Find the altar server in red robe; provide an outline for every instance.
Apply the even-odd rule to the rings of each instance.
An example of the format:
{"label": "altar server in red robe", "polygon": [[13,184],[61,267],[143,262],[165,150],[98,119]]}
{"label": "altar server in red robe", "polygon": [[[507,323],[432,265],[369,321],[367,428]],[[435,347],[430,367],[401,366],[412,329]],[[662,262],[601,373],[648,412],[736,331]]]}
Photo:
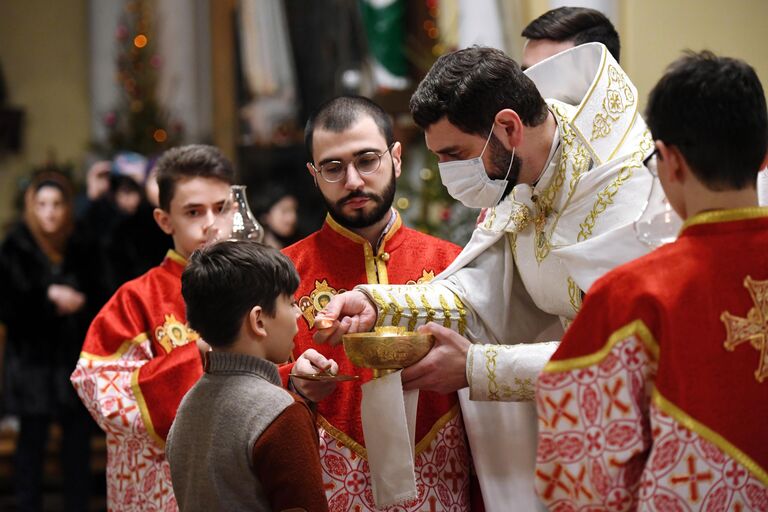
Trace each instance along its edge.
{"label": "altar server in red robe", "polygon": [[537,493],[551,510],[768,510],[768,445],[765,441],[768,407],[768,208],[759,208],[755,185],[757,172],[767,164],[768,120],[764,91],[753,68],[741,61],[703,53],[689,54],[672,64],[650,94],[646,118],[655,142],[657,176],[673,209],[686,221],[676,241],[609,273],[589,288],[582,309],[538,381],[539,438],[536,474]]}
{"label": "altar server in red robe", "polygon": [[[358,284],[398,284],[427,282],[446,267],[461,250],[458,246],[406,227],[400,215],[392,206],[397,179],[401,173],[402,145],[394,139],[391,119],[376,103],[362,97],[338,97],[320,107],[307,123],[305,140],[311,160],[307,167],[326,204],[328,214],[320,230],[284,250],[297,267],[301,280],[296,296],[303,315],[294,351],[297,361],[295,367],[285,367],[282,372],[314,373],[329,360],[338,362],[338,373],[359,375],[361,380],[339,383],[330,395],[318,403],[318,428],[320,436],[323,474],[330,509],[340,511],[375,511],[361,421],[361,385],[372,378],[371,371],[355,367],[347,358],[342,347],[315,343],[312,338],[315,316],[335,294],[349,290]],[[456,393],[444,395],[422,391],[419,398],[416,427],[415,466],[418,497],[395,510],[469,510],[469,458],[467,442]],[[323,395],[300,379],[291,379],[297,390],[318,400]],[[411,312],[403,310],[400,325],[408,327]],[[309,349],[304,358],[298,355]]]}
{"label": "altar server in red robe", "polygon": [[232,166],[215,147],[192,145],[171,149],[158,162],[159,207],[154,212],[155,219],[162,230],[173,238],[174,246],[159,265],[138,278],[123,285],[103,308],[91,324],[76,368],[71,379],[81,399],[107,435],[107,457],[108,509],[115,511],[176,510],[177,504],[172,490],[169,467],[165,455],[165,440],[181,399],[202,374],[201,353],[209,348],[187,324],[181,289],[181,274],[191,253],[206,242],[209,227],[227,199],[234,174]]}

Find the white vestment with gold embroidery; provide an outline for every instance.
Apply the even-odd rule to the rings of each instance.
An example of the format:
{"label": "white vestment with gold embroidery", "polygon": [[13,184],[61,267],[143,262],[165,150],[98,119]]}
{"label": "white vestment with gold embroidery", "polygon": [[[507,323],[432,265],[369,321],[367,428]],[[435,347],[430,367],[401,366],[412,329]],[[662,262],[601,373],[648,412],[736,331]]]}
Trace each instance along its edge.
{"label": "white vestment with gold embroidery", "polygon": [[[489,210],[462,253],[436,280],[426,285],[388,286],[365,285],[357,287],[377,303],[379,325],[391,325],[398,310],[416,317],[419,324],[434,321],[453,328],[475,343],[469,350],[467,365],[468,390],[460,392],[467,431],[486,506],[488,511],[503,510],[532,510],[540,506],[533,490],[536,441],[536,415],[533,398],[535,379],[558,345],[540,337],[558,318],[565,326],[577,313],[583,292],[607,270],[648,252],[635,238],[633,226],[649,195],[652,178],[641,162],[652,152],[653,141],[638,111],[636,88],[603,45],[592,43],[573,48],[528,69],[526,73],[536,84],[559,125],[552,153],[539,181],[533,187],[520,183],[500,204]],[[492,404],[487,401],[503,401],[512,403]]]}

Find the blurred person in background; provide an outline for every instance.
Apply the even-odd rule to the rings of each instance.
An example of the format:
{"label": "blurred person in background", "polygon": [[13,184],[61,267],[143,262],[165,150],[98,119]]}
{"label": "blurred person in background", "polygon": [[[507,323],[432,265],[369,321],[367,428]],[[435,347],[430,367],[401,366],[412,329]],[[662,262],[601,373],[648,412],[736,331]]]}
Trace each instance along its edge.
{"label": "blurred person in background", "polygon": [[[112,194],[118,214],[114,225],[104,238],[104,249],[109,271],[110,290],[114,291],[122,284],[143,274],[156,265],[173,246],[172,239],[159,228],[153,217],[153,211],[158,206],[156,173],[150,168],[147,180],[141,183],[135,182],[135,177],[123,174],[113,175],[114,184]],[[154,195],[151,201],[147,193]],[[148,161],[149,165],[153,165],[155,161]]]}
{"label": "blurred person in background", "polygon": [[88,325],[103,301],[104,294],[98,282],[99,271],[97,253],[84,233],[75,229],[73,221],[73,194],[71,185],[65,175],[48,171],[35,175],[25,192],[23,218],[12,229],[0,247],[0,321],[7,326],[7,342],[4,363],[3,397],[7,413],[18,416],[20,428],[16,449],[15,473],[18,510],[42,510],[42,480],[45,454],[51,422],[59,422],[62,431],[61,458],[66,510],[86,510],[90,490],[90,442],[94,423],[69,382],[69,376],[76,363]]}
{"label": "blurred person in background", "polygon": [[271,184],[264,187],[252,201],[257,219],[264,229],[265,233],[264,243],[278,249],[285,247],[296,241],[298,202],[297,198],[283,186],[278,184]]}

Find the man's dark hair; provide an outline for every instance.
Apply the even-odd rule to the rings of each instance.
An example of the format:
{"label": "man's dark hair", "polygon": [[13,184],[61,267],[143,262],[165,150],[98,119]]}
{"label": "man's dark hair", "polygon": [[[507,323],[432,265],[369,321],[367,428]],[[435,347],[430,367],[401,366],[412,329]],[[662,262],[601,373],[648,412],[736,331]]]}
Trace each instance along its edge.
{"label": "man's dark hair", "polygon": [[298,287],[299,276],[290,259],[275,249],[254,241],[222,241],[194,252],[181,277],[182,293],[186,306],[186,313],[189,324],[213,347],[222,348],[232,345],[236,340],[246,315],[254,307],[259,305],[268,316],[275,316],[277,298],[282,295],[292,295]]}
{"label": "man's dark hair", "polygon": [[719,57],[708,51],[697,53],[691,52],[672,63],[650,93],[646,111],[646,120],[654,139],[677,147],[699,180],[712,190],[731,190],[755,186],[757,174],[768,149],[768,115],[764,90],[753,68],[743,61],[731,58]]}
{"label": "man's dark hair", "polygon": [[367,98],[359,96],[348,95],[334,98],[322,104],[308,119],[305,130],[305,146],[308,152],[309,161],[313,161],[313,136],[315,129],[319,128],[337,133],[347,130],[363,115],[367,115],[371,117],[378,127],[388,146],[394,142],[392,119],[379,105]]}
{"label": "man's dark hair", "polygon": [[536,126],[545,121],[547,116],[547,106],[534,84],[521,70],[516,62],[501,51],[493,48],[475,46],[443,55],[437,60],[410,99],[410,110],[417,125],[424,130],[444,117],[452,124],[466,133],[487,136],[494,118],[499,111],[506,108],[514,109],[526,126]]}
{"label": "man's dark hair", "polygon": [[598,42],[604,44],[618,63],[620,59],[620,41],[619,36],[610,20],[601,12],[590,8],[574,7],[560,7],[549,11],[532,21],[523,31],[521,35],[529,40],[551,40],[560,42],[567,41],[573,42],[574,46],[592,42]]}
{"label": "man's dark hair", "polygon": [[234,170],[230,162],[224,156],[217,147],[206,145],[186,145],[167,150],[159,159],[157,165],[157,180],[159,192],[159,207],[169,213],[170,204],[175,193],[176,185],[180,180],[198,177],[217,179],[231,185],[235,180]]}

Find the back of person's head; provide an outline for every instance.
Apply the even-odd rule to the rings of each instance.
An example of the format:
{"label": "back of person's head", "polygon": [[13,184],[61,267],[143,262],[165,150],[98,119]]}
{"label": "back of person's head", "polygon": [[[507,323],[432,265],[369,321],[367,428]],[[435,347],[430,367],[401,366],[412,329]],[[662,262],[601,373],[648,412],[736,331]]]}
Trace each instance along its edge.
{"label": "back of person's head", "polygon": [[502,109],[513,109],[526,126],[536,126],[545,121],[547,116],[547,106],[534,84],[521,70],[516,62],[501,51],[493,48],[474,46],[441,56],[432,67],[410,99],[410,110],[417,125],[425,130],[444,117],[452,124],[466,133],[487,136],[495,115]]}
{"label": "back of person's head", "polygon": [[690,52],[671,64],[650,93],[646,111],[646,120],[654,139],[678,148],[697,178],[711,190],[731,190],[755,186],[756,176],[768,150],[768,117],[764,90],[753,68],[743,61],[725,57],[719,57],[708,51],[697,53]]}
{"label": "back of person's head", "polygon": [[233,183],[235,178],[233,166],[217,147],[206,145],[187,145],[170,149],[161,156],[157,163],[157,181],[159,192],[159,207],[169,213],[176,186],[179,181],[199,177],[219,180],[229,184]]}
{"label": "back of person's head", "polygon": [[561,42],[570,41],[575,46],[591,42],[598,42],[604,44],[618,63],[620,59],[620,41],[619,36],[610,20],[601,12],[593,9],[580,7],[560,7],[549,11],[532,21],[523,31],[521,35],[530,40],[549,40]]}
{"label": "back of person's head", "polygon": [[388,146],[394,142],[392,119],[379,105],[367,98],[359,96],[347,95],[349,96],[340,96],[330,100],[321,105],[308,119],[305,130],[305,143],[310,161],[313,161],[313,137],[315,129],[320,129],[338,133],[348,130],[361,116],[366,115],[372,118],[378,127]]}
{"label": "back of person's head", "polygon": [[256,306],[260,306],[265,314],[271,317],[275,315],[277,298],[282,295],[292,295],[298,287],[299,277],[291,261],[277,250],[254,241],[222,241],[196,251],[192,255],[182,275],[182,295],[186,304],[187,319],[191,327],[199,333],[207,343],[216,348],[224,348],[230,346],[236,341],[246,315]]}

